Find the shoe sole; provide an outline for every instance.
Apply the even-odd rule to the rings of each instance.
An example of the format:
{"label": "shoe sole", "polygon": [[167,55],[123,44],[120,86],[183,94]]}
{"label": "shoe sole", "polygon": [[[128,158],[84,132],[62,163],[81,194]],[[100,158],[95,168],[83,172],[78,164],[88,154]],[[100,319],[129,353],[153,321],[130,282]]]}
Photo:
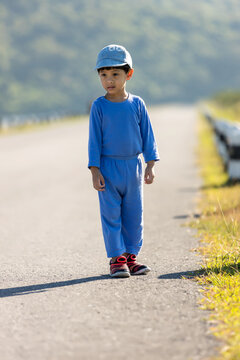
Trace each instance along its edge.
{"label": "shoe sole", "polygon": [[148,268],[142,269],[134,273],[132,273],[130,274],[134,276],[135,275],[146,275],[149,271],[150,273],[151,269],[147,267]]}
{"label": "shoe sole", "polygon": [[114,277],[121,278],[125,278],[130,277],[130,273],[128,272],[115,272],[117,273],[110,274],[110,276],[116,278]]}
{"label": "shoe sole", "polygon": [[126,271],[127,272],[117,272],[113,274],[110,274],[111,277],[120,277],[124,278],[125,277],[129,277],[130,275],[130,273]]}

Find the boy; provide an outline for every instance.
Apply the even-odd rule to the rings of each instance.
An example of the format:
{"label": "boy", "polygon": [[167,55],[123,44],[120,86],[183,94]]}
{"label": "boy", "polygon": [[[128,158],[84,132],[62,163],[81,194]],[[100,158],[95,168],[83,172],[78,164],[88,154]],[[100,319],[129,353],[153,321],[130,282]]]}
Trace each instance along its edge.
{"label": "boy", "polygon": [[133,74],[132,61],[130,54],[122,45],[110,45],[103,48],[98,55],[96,67],[103,87],[106,92],[105,96],[101,96],[93,102],[90,114],[88,151],[89,151],[89,161],[88,166],[91,170],[93,186],[98,192],[99,198],[102,227],[107,255],[110,259],[110,276],[115,277],[128,277],[132,275],[145,274],[150,271],[150,267],[136,262],[136,256],[140,251],[143,240],[143,183],[141,153],[143,153],[144,159],[147,164],[145,171],[144,179],[146,184],[152,184],[154,177],[154,162],[160,159],[148,113],[143,100],[139,97],[126,92],[126,81],[130,80]]}

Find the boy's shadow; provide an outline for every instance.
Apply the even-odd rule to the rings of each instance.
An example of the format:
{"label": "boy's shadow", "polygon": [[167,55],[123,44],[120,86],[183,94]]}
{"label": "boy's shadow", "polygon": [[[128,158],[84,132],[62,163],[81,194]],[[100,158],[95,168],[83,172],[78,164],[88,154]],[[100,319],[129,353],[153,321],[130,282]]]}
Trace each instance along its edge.
{"label": "boy's shadow", "polygon": [[220,274],[229,276],[233,276],[234,275],[240,271],[240,262],[236,262],[238,263],[231,263],[227,265],[223,265],[222,267],[218,266],[220,267],[214,266],[216,267],[210,267],[206,269],[200,269],[191,271],[187,271],[171,273],[161,275],[157,278],[162,279],[184,279],[182,278],[192,279],[196,278],[200,276],[204,276],[209,274],[213,274],[213,273],[217,275]]}
{"label": "boy's shadow", "polygon": [[185,278],[189,279],[193,279],[194,277],[202,275],[205,272],[202,270],[198,270],[194,271],[187,271],[171,273],[161,275],[157,278],[162,279],[181,279]]}
{"label": "boy's shadow", "polygon": [[49,289],[61,287],[70,286],[85,283],[100,280],[110,279],[110,275],[98,275],[100,276],[85,277],[85,278],[69,280],[67,281],[63,281],[47,283],[32,285],[19,287],[0,289],[0,298],[1,298],[20,295],[25,295],[35,293],[44,292],[48,290]]}
{"label": "boy's shadow", "polygon": [[[45,292],[49,289],[68,286],[76,285],[96,281],[113,279],[108,275],[100,275],[98,276],[94,276],[64,281],[55,282],[38,284],[19,287],[8,288],[0,289],[0,298],[37,293]],[[217,274],[221,273],[225,275],[231,276],[240,271],[240,262],[236,263],[232,263],[224,266],[220,268],[218,267],[213,267],[208,269],[204,269],[189,271],[178,272],[163,274],[158,277],[160,279],[181,279],[185,278],[189,279],[193,279],[198,276],[205,275],[209,272]]]}

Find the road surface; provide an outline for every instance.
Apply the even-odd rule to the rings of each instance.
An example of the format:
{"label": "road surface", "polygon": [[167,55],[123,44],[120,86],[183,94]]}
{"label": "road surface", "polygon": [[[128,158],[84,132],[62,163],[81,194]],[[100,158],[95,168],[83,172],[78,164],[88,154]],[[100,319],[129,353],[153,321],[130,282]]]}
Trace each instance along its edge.
{"label": "road surface", "polygon": [[215,352],[218,344],[209,332],[209,326],[205,320],[209,313],[200,310],[197,304],[200,297],[198,285],[192,281],[182,279],[181,275],[200,268],[200,260],[191,249],[196,248],[198,243],[193,231],[182,226],[195,209],[195,201],[200,183],[195,165],[196,127],[196,111],[194,107],[180,106],[151,108],[151,115],[161,158],[156,167],[156,179],[154,185],[145,185],[145,243],[139,258],[153,269],[147,276],[132,277],[128,279],[109,279],[109,268],[101,232],[97,193],[92,187],[90,173],[87,167],[87,149],[88,127],[87,121],[65,124],[22,134],[0,137],[0,259],[1,263],[0,308],[0,338],[1,360],[61,360],[122,359],[195,360],[206,359]]}

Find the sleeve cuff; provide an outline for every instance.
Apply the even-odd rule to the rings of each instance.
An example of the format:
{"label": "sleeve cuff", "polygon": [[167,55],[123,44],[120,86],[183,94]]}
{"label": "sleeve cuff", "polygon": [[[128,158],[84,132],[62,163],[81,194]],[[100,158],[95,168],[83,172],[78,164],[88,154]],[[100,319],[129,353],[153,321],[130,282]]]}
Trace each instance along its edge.
{"label": "sleeve cuff", "polygon": [[154,154],[150,156],[144,156],[144,159],[145,163],[149,162],[150,161],[154,161],[152,160],[157,161],[161,160],[160,159],[160,158],[158,154]]}
{"label": "sleeve cuff", "polygon": [[95,167],[100,168],[100,164],[96,162],[89,162],[88,165],[89,170],[91,167]]}

